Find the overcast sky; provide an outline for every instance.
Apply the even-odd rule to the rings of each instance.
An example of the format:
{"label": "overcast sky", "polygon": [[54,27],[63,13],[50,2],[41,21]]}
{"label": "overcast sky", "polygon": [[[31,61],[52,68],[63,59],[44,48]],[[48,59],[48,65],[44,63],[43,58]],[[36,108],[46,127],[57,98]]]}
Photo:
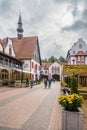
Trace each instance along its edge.
{"label": "overcast sky", "polygon": [[87,0],[0,0],[0,38],[11,37],[16,37],[17,35],[16,28],[17,30],[17,25],[19,14],[19,12],[21,12],[22,22],[23,22],[24,36],[38,36],[40,48],[41,56],[42,59],[51,57],[52,56],[58,58],[61,56],[66,57],[67,52],[71,47],[74,43],[74,42],[78,41],[79,38],[83,38],[83,39],[87,44]]}

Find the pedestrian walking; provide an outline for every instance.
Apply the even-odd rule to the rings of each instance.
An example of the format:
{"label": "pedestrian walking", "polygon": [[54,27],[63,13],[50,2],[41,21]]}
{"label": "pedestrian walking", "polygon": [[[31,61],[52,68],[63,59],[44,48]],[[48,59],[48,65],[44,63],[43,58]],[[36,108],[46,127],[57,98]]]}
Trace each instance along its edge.
{"label": "pedestrian walking", "polygon": [[50,89],[51,85],[51,80],[48,80],[48,86]]}
{"label": "pedestrian walking", "polygon": [[32,89],[33,85],[33,80],[31,80],[30,82],[30,86]]}
{"label": "pedestrian walking", "polygon": [[46,89],[47,87],[47,79],[45,77],[44,81],[44,85]]}

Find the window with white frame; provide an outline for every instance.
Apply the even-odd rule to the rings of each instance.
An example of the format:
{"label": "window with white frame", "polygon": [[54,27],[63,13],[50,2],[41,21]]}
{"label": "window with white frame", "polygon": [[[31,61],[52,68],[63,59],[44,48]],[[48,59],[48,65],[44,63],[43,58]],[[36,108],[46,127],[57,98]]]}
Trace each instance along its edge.
{"label": "window with white frame", "polygon": [[81,49],[82,48],[82,44],[79,44],[79,48]]}
{"label": "window with white frame", "polygon": [[78,61],[80,61],[80,56],[78,56]]}
{"label": "window with white frame", "polygon": [[73,49],[73,54],[75,54],[75,51]]}
{"label": "window with white frame", "polygon": [[84,61],[84,56],[82,56],[81,59],[81,61]]}
{"label": "window with white frame", "polygon": [[50,72],[54,73],[54,67],[52,65],[52,71]]}

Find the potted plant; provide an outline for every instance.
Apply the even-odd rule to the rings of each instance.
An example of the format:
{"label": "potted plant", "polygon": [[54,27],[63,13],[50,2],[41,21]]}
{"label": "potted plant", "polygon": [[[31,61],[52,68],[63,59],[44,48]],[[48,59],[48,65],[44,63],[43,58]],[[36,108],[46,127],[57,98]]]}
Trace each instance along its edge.
{"label": "potted plant", "polygon": [[63,81],[61,81],[61,90],[63,93],[64,94],[68,93],[69,94],[70,93],[70,89],[67,83]]}
{"label": "potted plant", "polygon": [[2,86],[2,81],[0,79],[0,86]]}
{"label": "potted plant", "polygon": [[30,86],[29,85],[29,79],[27,77],[26,82],[26,87]]}
{"label": "potted plant", "polygon": [[8,84],[10,87],[14,87],[15,85],[15,80],[10,80],[8,83]]}
{"label": "potted plant", "polygon": [[82,96],[79,95],[75,93],[74,93],[70,95],[63,95],[58,98],[59,104],[63,107],[62,112],[62,130],[82,130],[83,124],[82,126],[83,122],[83,113],[81,109],[82,103],[83,103],[83,99]]}

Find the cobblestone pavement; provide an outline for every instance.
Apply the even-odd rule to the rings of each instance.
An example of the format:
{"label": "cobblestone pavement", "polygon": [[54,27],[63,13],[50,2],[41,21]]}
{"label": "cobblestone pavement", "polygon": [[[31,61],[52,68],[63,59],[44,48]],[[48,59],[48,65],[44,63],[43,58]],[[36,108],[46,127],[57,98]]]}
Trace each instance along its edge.
{"label": "cobblestone pavement", "polygon": [[0,89],[0,130],[61,130],[61,110],[60,105],[59,105],[57,100],[59,95],[60,95],[60,84],[57,82],[53,83],[50,89],[48,88],[45,89],[43,85],[44,84],[34,86],[32,89],[28,87],[26,88],[8,88],[2,87]]}

